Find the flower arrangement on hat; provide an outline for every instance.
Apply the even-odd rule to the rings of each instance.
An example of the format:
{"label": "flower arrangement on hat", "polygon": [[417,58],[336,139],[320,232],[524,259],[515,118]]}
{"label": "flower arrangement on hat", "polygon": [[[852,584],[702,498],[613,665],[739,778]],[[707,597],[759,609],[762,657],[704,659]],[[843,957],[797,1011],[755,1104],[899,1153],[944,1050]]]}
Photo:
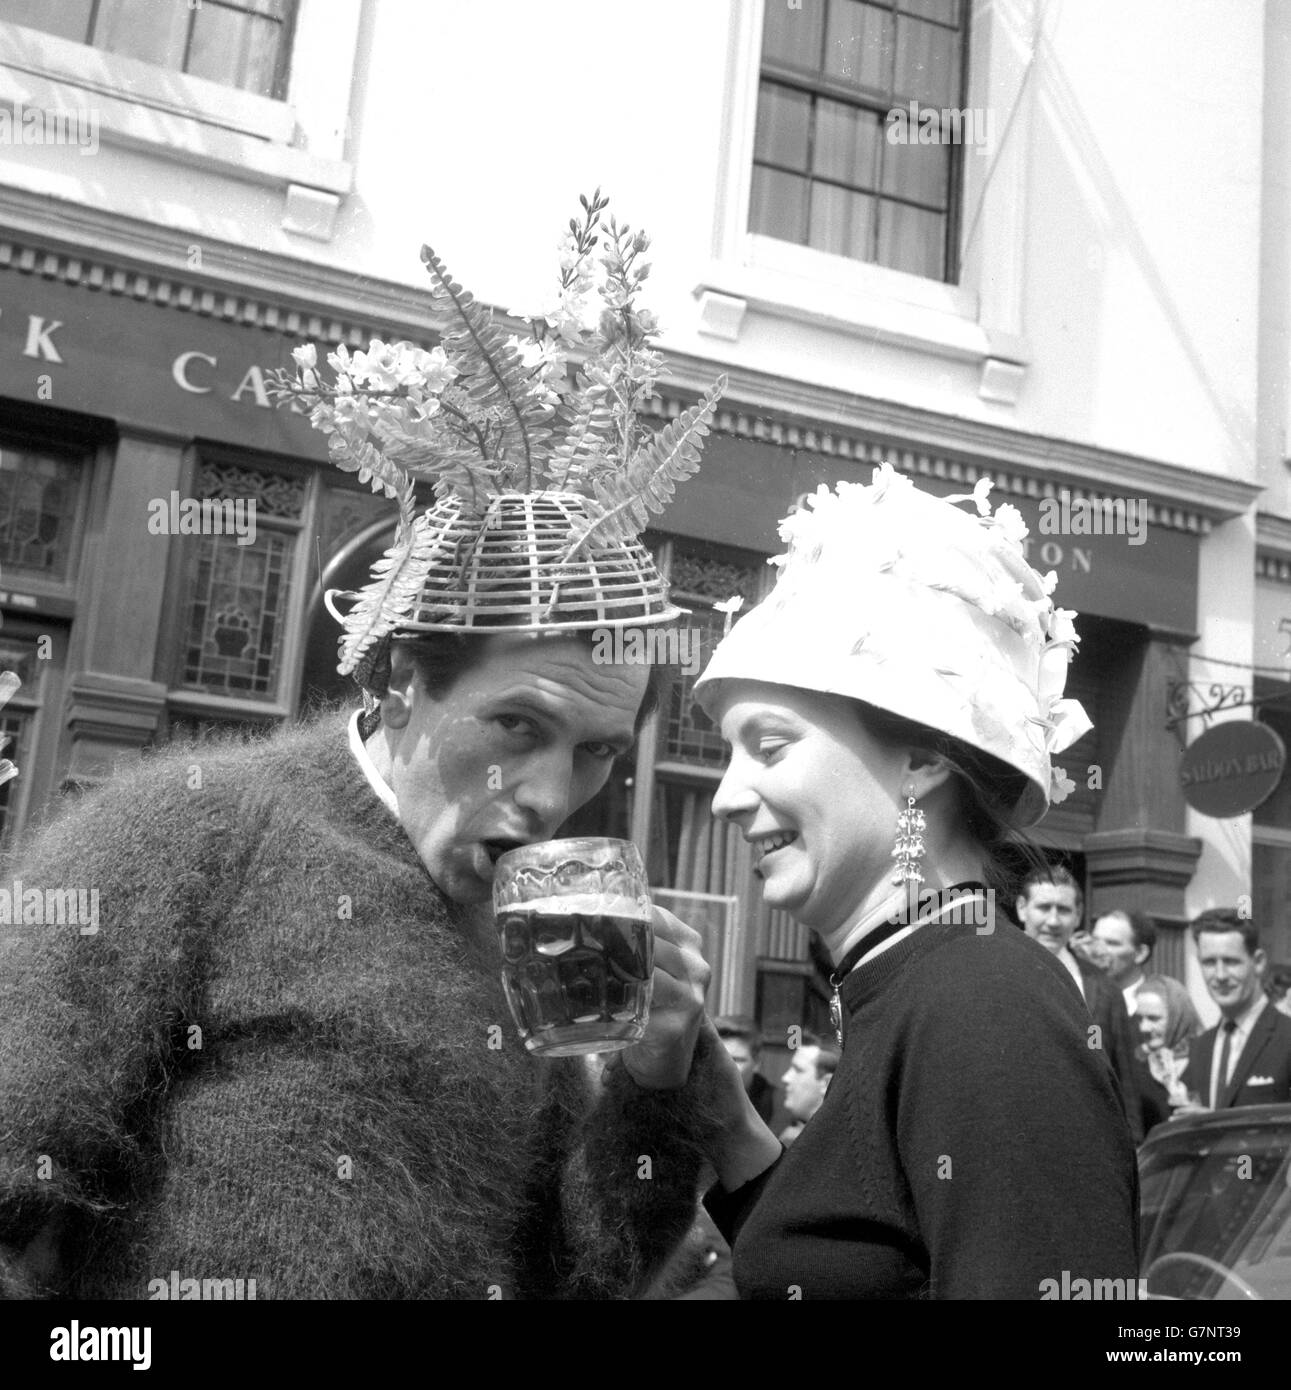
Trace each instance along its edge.
{"label": "flower arrangement on hat", "polygon": [[1093,727],[1078,702],[1063,696],[1068,669],[1078,642],[1073,612],[1054,606],[1055,573],[1041,575],[1028,564],[1023,543],[1029,532],[1016,506],[990,507],[991,479],[980,478],[971,494],[940,498],[919,489],[886,462],[875,469],[871,484],[822,485],[779,525],[787,550],[770,561],[780,570],[772,595],[735,628],[696,687],[700,696],[713,681],[754,673],[769,681],[777,670],[798,672],[795,683],[859,699],[949,734],[1025,773],[1036,788],[1024,798],[1023,819],[1033,821],[1046,805],[1063,800],[1076,786],[1051,760]]}
{"label": "flower arrangement on hat", "polygon": [[[328,436],[331,462],[387,495],[400,508],[397,536],[343,622],[340,671],[360,674],[376,646],[396,630],[433,631],[475,626],[487,605],[516,626],[569,627],[600,621],[664,622],[678,616],[636,535],[671,501],[677,483],[694,473],[725,379],[721,377],[698,403],[656,433],[641,418],[665,362],[652,345],[659,323],[635,302],[649,271],[649,237],[605,215],[609,201],[597,190],[570,222],[560,246],[558,287],[551,306],[528,320],[529,337],[507,334],[452,276],[430,246],[420,254],[431,281],[428,327],[441,338],[434,348],[373,339],[366,351],[351,352],[343,345],[326,354],[324,370],[313,343],[294,349],[295,371],[270,374],[276,400],[307,411],[313,425]],[[540,610],[513,613],[497,594],[508,587],[544,594]],[[499,540],[509,500],[525,498],[526,531]],[[432,489],[435,504],[418,512],[418,485]],[[615,588],[645,594],[614,603]]]}

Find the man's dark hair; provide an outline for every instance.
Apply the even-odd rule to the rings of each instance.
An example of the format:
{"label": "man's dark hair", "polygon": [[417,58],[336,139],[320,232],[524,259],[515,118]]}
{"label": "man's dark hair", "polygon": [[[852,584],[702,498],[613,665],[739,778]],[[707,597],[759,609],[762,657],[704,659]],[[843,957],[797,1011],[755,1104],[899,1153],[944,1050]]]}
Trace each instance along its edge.
{"label": "man's dark hair", "polygon": [[799,1047],[813,1047],[817,1049],[815,1068],[818,1079],[834,1074],[841,1059],[841,1052],[834,1043],[822,1039],[816,1034],[809,1031],[803,1031]]}
{"label": "man's dark hair", "polygon": [[1248,955],[1253,956],[1260,947],[1258,929],[1252,919],[1239,915],[1234,909],[1210,909],[1200,914],[1191,924],[1190,930],[1196,944],[1200,945],[1200,937],[1203,932],[1216,933],[1240,933]]}
{"label": "man's dark hair", "polygon": [[[506,635],[509,630],[503,626],[481,634],[431,633],[396,639],[401,649],[410,659],[420,685],[435,700],[446,695],[454,683],[483,659],[486,647],[480,636]],[[667,669],[660,665],[651,665],[644,695],[636,717],[634,728],[637,734],[657,708],[669,678]],[[580,638],[589,649],[596,641],[598,629],[578,629],[561,634]]]}
{"label": "man's dark hair", "polygon": [[1120,908],[1114,908],[1099,914],[1099,919],[1106,917],[1119,917],[1128,924],[1135,948],[1146,946],[1148,950],[1148,955],[1142,964],[1146,966],[1151,959],[1157,936],[1157,928],[1152,918],[1142,912]]}
{"label": "man's dark hair", "polygon": [[752,1056],[756,1058],[759,1054],[762,1046],[761,1030],[755,1019],[746,1015],[725,1015],[714,1020],[714,1025],[720,1038],[732,1038],[744,1041],[749,1045]]}
{"label": "man's dark hair", "polygon": [[1034,868],[1025,875],[1019,888],[1019,896],[1029,899],[1032,888],[1045,884],[1056,886],[1068,886],[1074,889],[1077,907],[1083,907],[1083,889],[1073,873],[1063,864],[1053,864],[1042,868]]}

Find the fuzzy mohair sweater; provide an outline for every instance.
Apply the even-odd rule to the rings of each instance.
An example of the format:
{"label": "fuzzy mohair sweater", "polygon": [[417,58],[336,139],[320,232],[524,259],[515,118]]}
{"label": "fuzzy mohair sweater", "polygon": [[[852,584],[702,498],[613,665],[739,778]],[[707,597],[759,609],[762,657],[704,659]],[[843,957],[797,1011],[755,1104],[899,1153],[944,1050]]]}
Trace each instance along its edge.
{"label": "fuzzy mohair sweater", "polygon": [[[31,887],[99,889],[99,932],[87,935],[71,925],[0,925],[0,1295],[145,1299],[151,1279],[256,1279],[257,1298],[624,1298],[641,1289],[692,1223],[708,1114],[701,1050],[687,1088],[667,1093],[640,1092],[619,1067],[598,1081],[580,1059],[541,1061],[523,1051],[501,992],[497,943],[491,925],[445,899],[426,873],[403,830],[367,784],[348,747],[345,715],[333,713],[251,745],[198,746],[149,757],[75,805],[43,832],[6,876]],[[35,1250],[52,1256],[43,1275]]]}

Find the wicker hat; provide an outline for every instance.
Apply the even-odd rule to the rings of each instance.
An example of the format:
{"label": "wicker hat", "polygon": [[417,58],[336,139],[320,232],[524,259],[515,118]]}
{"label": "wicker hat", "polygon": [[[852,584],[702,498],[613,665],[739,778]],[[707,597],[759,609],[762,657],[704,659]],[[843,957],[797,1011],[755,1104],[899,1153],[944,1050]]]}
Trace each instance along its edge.
{"label": "wicker hat", "polygon": [[1061,698],[1077,639],[1073,612],[1055,608],[1051,597],[1057,575],[1042,576],[1027,563],[1021,543],[1028,531],[1015,507],[1003,505],[990,515],[988,478],[980,481],[971,497],[937,498],[883,464],[868,487],[840,482],[836,493],[822,486],[804,508],[782,521],[779,535],[789,544],[773,593],[739,622],[721,642],[695,688],[700,704],[711,714],[718,691],[727,680],[753,680],[851,697],[945,733],[1023,772],[1030,782],[1017,810],[1021,822],[1039,820],[1051,800],[1062,800],[1074,786],[1051,761],[1092,727],[1078,701]]}
{"label": "wicker hat", "polygon": [[[720,378],[696,406],[656,433],[643,423],[642,411],[665,364],[651,344],[658,322],[634,302],[647,271],[648,237],[603,216],[608,203],[597,191],[572,221],[561,245],[559,286],[552,304],[528,320],[530,337],[508,336],[452,277],[430,247],[421,251],[431,282],[430,326],[442,340],[432,352],[407,342],[372,341],[366,353],[340,348],[326,356],[330,377],[321,372],[314,344],[295,349],[296,372],[274,374],[277,399],[307,407],[314,425],[328,435],[331,460],[399,504],[396,542],[374,566],[372,582],[358,593],[328,592],[327,607],[342,625],[339,669],[380,695],[391,635],[507,629],[555,631],[668,623],[680,614],[638,533],[671,500],[677,482],[694,473],[725,378]],[[417,485],[434,492],[434,504],[418,512]]]}

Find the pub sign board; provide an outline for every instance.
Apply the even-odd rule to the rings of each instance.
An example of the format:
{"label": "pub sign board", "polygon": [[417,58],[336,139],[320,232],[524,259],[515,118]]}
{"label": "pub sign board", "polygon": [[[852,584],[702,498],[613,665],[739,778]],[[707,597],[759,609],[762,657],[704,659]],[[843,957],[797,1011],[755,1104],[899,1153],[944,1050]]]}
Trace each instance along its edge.
{"label": "pub sign board", "polygon": [[1283,776],[1286,754],[1282,739],[1272,728],[1259,722],[1227,721],[1205,732],[1184,751],[1179,771],[1184,798],[1197,811],[1214,818],[1231,818],[1253,811],[1274,791]]}

